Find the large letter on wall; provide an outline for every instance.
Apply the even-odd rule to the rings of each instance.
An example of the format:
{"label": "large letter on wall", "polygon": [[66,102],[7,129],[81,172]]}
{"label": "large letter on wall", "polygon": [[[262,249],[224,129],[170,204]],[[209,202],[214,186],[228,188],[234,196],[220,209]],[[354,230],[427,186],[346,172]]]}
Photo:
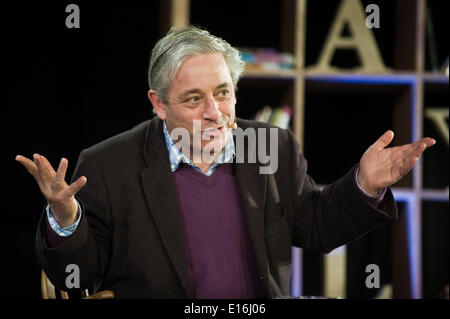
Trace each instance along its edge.
{"label": "large letter on wall", "polygon": [[[385,73],[389,71],[384,64],[371,29],[366,27],[366,21],[365,12],[359,0],[342,0],[335,19],[327,38],[317,64],[308,68],[308,71],[317,72],[337,72],[343,70],[330,65],[334,52],[338,49],[352,49],[357,51],[361,65],[351,71],[369,73]],[[343,29],[347,23],[352,37],[346,37],[342,36]]]}
{"label": "large letter on wall", "polygon": [[429,108],[425,110],[425,117],[431,120],[438,130],[447,144],[448,147],[449,145],[449,128],[448,124],[449,114],[449,109],[444,107],[440,108]]}

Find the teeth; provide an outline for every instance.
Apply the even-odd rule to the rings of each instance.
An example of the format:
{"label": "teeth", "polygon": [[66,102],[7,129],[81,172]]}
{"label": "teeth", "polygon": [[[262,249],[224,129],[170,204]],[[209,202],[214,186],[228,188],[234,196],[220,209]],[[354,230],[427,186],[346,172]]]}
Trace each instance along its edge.
{"label": "teeth", "polygon": [[215,131],[216,130],[220,130],[217,128],[211,128],[206,130],[203,132]]}

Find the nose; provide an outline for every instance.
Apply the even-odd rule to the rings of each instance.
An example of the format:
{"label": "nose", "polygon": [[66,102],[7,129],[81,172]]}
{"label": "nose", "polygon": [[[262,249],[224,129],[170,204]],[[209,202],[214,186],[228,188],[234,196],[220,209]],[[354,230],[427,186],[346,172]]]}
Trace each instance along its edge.
{"label": "nose", "polygon": [[203,119],[205,120],[216,121],[222,117],[222,113],[219,108],[219,105],[213,96],[207,96],[205,100],[205,106],[204,104],[205,109],[203,115]]}

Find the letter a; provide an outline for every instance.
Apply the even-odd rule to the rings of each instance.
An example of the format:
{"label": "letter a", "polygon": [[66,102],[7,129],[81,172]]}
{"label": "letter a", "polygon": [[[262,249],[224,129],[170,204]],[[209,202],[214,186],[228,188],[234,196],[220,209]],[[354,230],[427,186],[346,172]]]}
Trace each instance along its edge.
{"label": "letter a", "polygon": [[72,264],[70,264],[66,266],[65,272],[67,273],[71,273],[66,278],[65,283],[67,288],[69,289],[76,288],[80,288],[80,270],[78,265]]}
{"label": "letter a", "polygon": [[[338,49],[352,49],[357,51],[360,61],[360,66],[354,68],[352,71],[364,73],[374,73],[389,72],[384,64],[382,58],[371,30],[366,27],[364,10],[359,0],[342,0],[336,17],[327,38],[317,64],[308,68],[308,71],[315,72],[339,72],[343,70],[330,65],[334,52]],[[351,37],[341,35],[346,23],[351,33]]]}
{"label": "letter a", "polygon": [[378,5],[374,4],[369,4],[366,8],[366,13],[370,12],[372,13],[368,16],[367,16],[365,24],[366,24],[366,27],[370,29],[375,28],[380,28],[380,11]]}
{"label": "letter a", "polygon": [[442,108],[429,108],[425,110],[425,117],[431,120],[434,124],[444,139],[448,146],[449,144],[449,128],[448,124],[449,114],[449,109],[444,107]]}
{"label": "letter a", "polygon": [[67,4],[65,11],[66,13],[70,13],[66,18],[65,23],[67,28],[71,29],[72,28],[80,28],[80,10],[77,4],[69,4],[68,6]]}
{"label": "letter a", "polygon": [[365,271],[367,273],[372,272],[371,274],[366,277],[366,282],[365,280],[366,287],[370,289],[375,288],[380,288],[380,271],[378,265],[374,264],[368,264]]}

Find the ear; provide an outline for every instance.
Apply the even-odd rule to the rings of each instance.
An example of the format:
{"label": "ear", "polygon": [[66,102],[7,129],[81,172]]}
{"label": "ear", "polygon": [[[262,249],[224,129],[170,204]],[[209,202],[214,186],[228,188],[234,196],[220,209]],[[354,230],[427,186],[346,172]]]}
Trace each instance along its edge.
{"label": "ear", "polygon": [[148,93],[148,97],[154,108],[158,117],[162,120],[165,120],[166,118],[166,106],[164,102],[160,99],[155,90],[149,90]]}

